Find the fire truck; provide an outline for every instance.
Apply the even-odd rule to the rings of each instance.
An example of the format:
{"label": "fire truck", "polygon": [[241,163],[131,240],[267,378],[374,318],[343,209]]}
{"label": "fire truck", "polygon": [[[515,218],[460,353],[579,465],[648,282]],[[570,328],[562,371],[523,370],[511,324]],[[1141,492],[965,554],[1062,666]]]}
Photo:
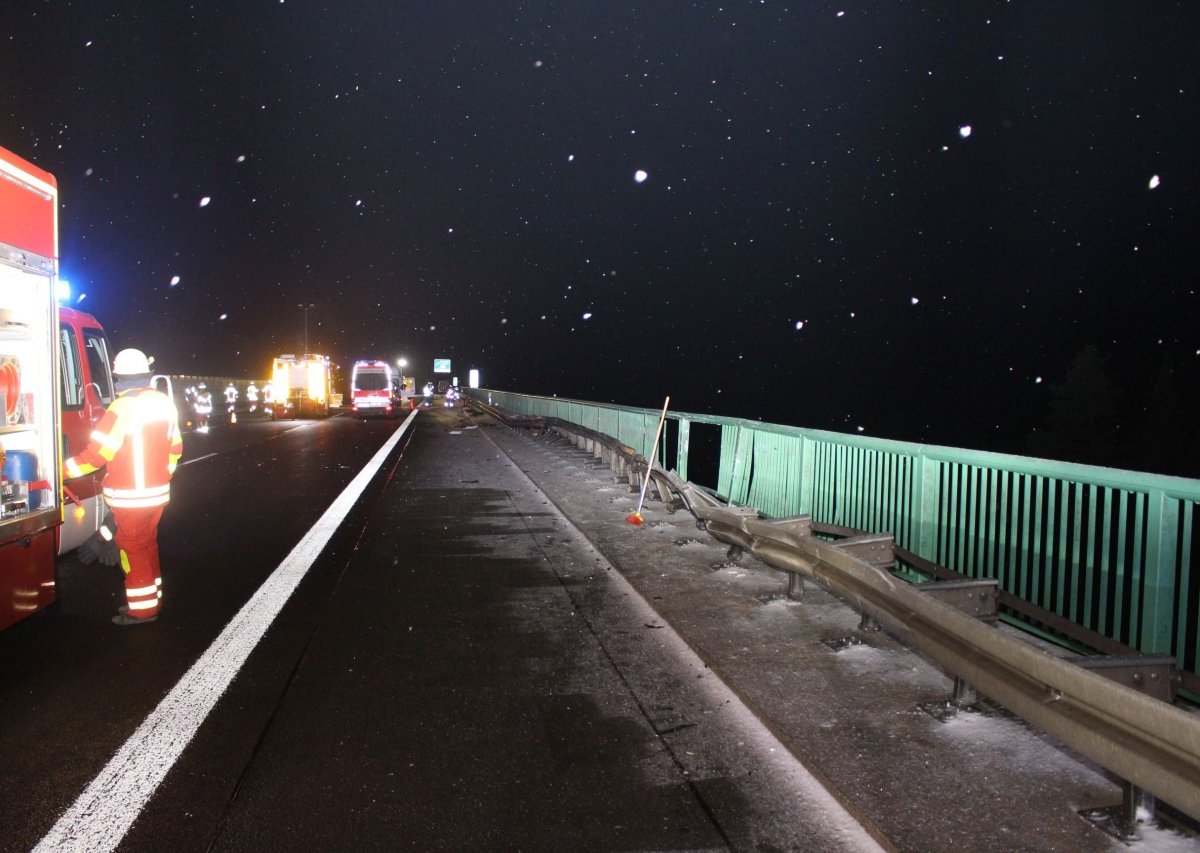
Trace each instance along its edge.
{"label": "fire truck", "polygon": [[274,359],[271,383],[271,400],[267,403],[273,418],[278,419],[305,417],[325,417],[329,414],[331,385],[330,360],[327,356],[312,354],[297,356],[293,354],[285,354]]}
{"label": "fire truck", "polygon": [[4,473],[0,485],[0,630],[53,602],[55,595],[55,561],[58,529],[62,521],[60,419],[58,306],[57,183],[53,176],[0,147],[0,454]]}
{"label": "fire truck", "polygon": [[[61,413],[60,417],[61,439],[60,444],[64,458],[75,455],[86,446],[96,425],[116,395],[111,369],[113,352],[103,328],[96,318],[82,311],[60,306],[58,329]],[[58,530],[58,554],[62,555],[78,547],[98,531],[107,513],[100,486],[106,471],[102,470],[66,480],[63,486],[64,503],[63,524]]]}
{"label": "fire truck", "polygon": [[351,381],[351,403],[353,414],[359,418],[375,415],[390,417],[396,414],[398,407],[398,393],[390,364],[381,360],[359,360],[354,364]]}

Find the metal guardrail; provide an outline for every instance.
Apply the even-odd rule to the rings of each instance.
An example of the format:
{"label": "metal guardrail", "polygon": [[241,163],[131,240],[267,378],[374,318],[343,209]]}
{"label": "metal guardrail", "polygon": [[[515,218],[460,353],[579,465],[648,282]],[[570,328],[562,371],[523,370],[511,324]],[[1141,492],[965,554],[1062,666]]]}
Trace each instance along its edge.
{"label": "metal guardrail", "polygon": [[575,446],[608,463],[616,474],[632,477],[651,476],[659,497],[676,506],[686,506],[711,535],[796,578],[804,576],[821,584],[902,641],[924,653],[945,670],[1087,758],[1196,819],[1200,819],[1200,718],[1113,678],[1119,674],[1054,656],[1001,631],[975,609],[977,600],[988,595],[976,589],[947,597],[929,594],[919,585],[910,584],[884,569],[895,554],[888,534],[830,543],[813,535],[812,517],[762,518],[754,508],[731,506],[699,487],[655,466],[633,448],[603,433],[550,417],[513,417],[491,407],[482,407],[513,425],[541,431],[553,430],[569,438]]}
{"label": "metal guardrail", "polygon": [[[763,515],[781,518],[808,513],[817,523],[893,533],[900,548],[971,579],[995,579],[1003,592],[1040,610],[1045,627],[1073,624],[1146,654],[1170,654],[1176,659],[1186,690],[1200,696],[1200,612],[1195,605],[1200,589],[1200,481],[981,451],[926,445],[685,412],[668,414],[668,437],[658,462],[734,504],[755,506]],[[492,390],[479,392],[511,412],[556,418],[614,436],[643,454],[649,453],[658,411]],[[711,444],[718,462],[715,480],[688,475],[698,449]]]}

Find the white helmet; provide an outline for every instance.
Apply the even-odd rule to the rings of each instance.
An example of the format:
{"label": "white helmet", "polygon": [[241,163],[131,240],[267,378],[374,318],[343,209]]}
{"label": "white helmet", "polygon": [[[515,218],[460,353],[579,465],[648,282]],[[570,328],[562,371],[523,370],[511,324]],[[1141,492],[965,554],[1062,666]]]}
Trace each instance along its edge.
{"label": "white helmet", "polygon": [[141,350],[130,348],[119,351],[113,361],[113,374],[120,376],[125,376],[149,374],[151,370],[149,359]]}

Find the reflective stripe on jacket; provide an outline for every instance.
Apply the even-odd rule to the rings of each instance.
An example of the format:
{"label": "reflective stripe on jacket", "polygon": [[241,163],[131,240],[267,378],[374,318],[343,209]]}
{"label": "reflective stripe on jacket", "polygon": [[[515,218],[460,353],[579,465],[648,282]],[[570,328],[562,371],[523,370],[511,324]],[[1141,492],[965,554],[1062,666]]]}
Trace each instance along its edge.
{"label": "reflective stripe on jacket", "polygon": [[108,465],[102,489],[106,500],[112,506],[132,508],[156,506],[169,502],[169,482],[182,453],[182,441],[175,406],[169,397],[151,388],[137,388],[123,393],[114,400],[96,426],[85,449],[63,463],[68,475],[74,478]]}

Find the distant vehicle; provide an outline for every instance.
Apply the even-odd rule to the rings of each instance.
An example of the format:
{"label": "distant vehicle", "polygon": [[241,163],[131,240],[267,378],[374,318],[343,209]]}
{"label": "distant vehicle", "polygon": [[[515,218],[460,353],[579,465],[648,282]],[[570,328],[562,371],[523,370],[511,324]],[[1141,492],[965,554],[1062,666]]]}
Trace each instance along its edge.
{"label": "distant vehicle", "polygon": [[352,370],[351,387],[351,402],[353,414],[360,419],[373,415],[390,417],[395,415],[399,401],[391,367],[387,362],[379,360],[361,360],[356,362]]}
{"label": "distant vehicle", "polygon": [[449,387],[451,387],[451,382],[448,380],[443,380],[437,383],[437,394],[444,394]]}
{"label": "distant vehicle", "polygon": [[274,359],[271,384],[272,402],[269,407],[272,418],[279,419],[306,417],[328,417],[330,406],[330,359],[324,355],[309,354],[299,357],[293,354],[285,354]]}

